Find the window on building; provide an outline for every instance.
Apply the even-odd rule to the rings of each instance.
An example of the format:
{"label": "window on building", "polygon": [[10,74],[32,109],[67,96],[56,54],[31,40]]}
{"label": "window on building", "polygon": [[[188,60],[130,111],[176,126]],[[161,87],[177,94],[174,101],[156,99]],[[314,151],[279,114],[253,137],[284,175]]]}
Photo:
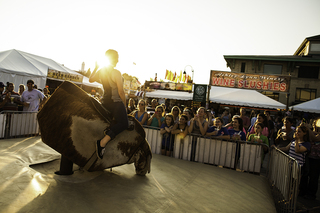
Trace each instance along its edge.
{"label": "window on building", "polygon": [[316,97],[316,89],[299,88],[296,88],[296,96],[295,101],[298,102],[303,102],[315,99]]}
{"label": "window on building", "polygon": [[310,51],[315,52],[320,52],[320,43],[312,43],[311,46]]}
{"label": "window on building", "polygon": [[241,73],[245,73],[246,63],[244,62],[242,63],[241,64]]}
{"label": "window on building", "polygon": [[279,93],[272,92],[268,91],[262,91],[261,93],[267,96],[268,97],[269,97],[277,101],[279,101]]}
{"label": "window on building", "polygon": [[318,79],[319,73],[319,66],[300,66],[299,69],[298,74],[298,78],[309,78]]}
{"label": "window on building", "polygon": [[265,64],[263,69],[263,73],[268,74],[282,74],[282,65],[281,65]]}

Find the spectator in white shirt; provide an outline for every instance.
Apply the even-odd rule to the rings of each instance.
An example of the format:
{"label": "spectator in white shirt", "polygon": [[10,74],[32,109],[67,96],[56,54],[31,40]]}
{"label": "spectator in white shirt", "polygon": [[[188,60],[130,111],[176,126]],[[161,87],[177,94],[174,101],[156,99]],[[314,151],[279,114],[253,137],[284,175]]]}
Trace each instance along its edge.
{"label": "spectator in white shirt", "polygon": [[23,111],[38,111],[40,105],[45,102],[46,98],[43,93],[36,89],[34,89],[34,81],[32,80],[28,80],[27,82],[27,86],[28,90],[27,90],[22,93],[21,100],[23,103]]}

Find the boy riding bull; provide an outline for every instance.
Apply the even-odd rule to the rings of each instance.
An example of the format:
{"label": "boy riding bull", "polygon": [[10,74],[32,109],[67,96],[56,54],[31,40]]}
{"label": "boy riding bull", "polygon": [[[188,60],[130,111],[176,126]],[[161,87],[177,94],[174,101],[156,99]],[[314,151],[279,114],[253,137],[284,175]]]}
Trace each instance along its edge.
{"label": "boy riding bull", "polygon": [[128,120],[125,105],[125,95],[123,87],[123,82],[121,72],[115,68],[118,62],[119,55],[117,51],[110,49],[105,52],[105,56],[109,59],[110,64],[106,67],[104,67],[98,70],[99,67],[97,63],[94,70],[90,76],[89,82],[98,82],[102,83],[104,89],[104,93],[103,97],[101,101],[103,106],[112,114],[115,120],[115,124],[110,126],[105,132],[105,137],[100,140],[96,140],[96,149],[98,158],[102,159],[105,151],[106,144],[113,139],[121,132],[128,128]]}

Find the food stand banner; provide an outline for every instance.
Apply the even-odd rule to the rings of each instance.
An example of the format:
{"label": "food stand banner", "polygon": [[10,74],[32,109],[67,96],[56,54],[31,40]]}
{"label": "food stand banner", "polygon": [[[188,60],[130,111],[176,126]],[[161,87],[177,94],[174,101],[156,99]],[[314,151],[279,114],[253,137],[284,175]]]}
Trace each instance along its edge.
{"label": "food stand banner", "polygon": [[217,71],[211,70],[210,81],[210,85],[214,86],[218,86],[236,88],[259,90],[274,92],[289,92],[290,76],[263,75],[253,74],[248,74],[231,72]]}
{"label": "food stand banner", "polygon": [[208,85],[195,84],[194,86],[193,101],[196,102],[206,102],[207,86]]}
{"label": "food stand banner", "polygon": [[191,92],[192,90],[192,83],[179,83],[161,82],[151,81],[147,81],[146,80],[145,85],[146,90],[152,90],[156,89],[165,90],[185,91]]}
{"label": "food stand banner", "polygon": [[65,80],[69,81],[82,83],[83,79],[83,76],[79,74],[80,75],[69,73],[67,73],[55,70],[49,69],[48,68],[48,73],[47,77],[56,79]]}

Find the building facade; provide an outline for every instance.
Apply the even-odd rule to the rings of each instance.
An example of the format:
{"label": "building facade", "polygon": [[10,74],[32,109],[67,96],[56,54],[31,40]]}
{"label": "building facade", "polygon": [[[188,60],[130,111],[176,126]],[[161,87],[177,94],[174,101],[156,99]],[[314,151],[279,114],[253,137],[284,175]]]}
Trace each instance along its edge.
{"label": "building facade", "polygon": [[282,103],[290,106],[320,97],[320,35],[309,37],[304,40],[293,55],[286,56],[286,55],[273,56],[257,55],[224,55],[227,65],[231,70],[232,72],[252,74],[274,75],[289,76],[291,77],[289,93],[263,92],[262,93]]}

